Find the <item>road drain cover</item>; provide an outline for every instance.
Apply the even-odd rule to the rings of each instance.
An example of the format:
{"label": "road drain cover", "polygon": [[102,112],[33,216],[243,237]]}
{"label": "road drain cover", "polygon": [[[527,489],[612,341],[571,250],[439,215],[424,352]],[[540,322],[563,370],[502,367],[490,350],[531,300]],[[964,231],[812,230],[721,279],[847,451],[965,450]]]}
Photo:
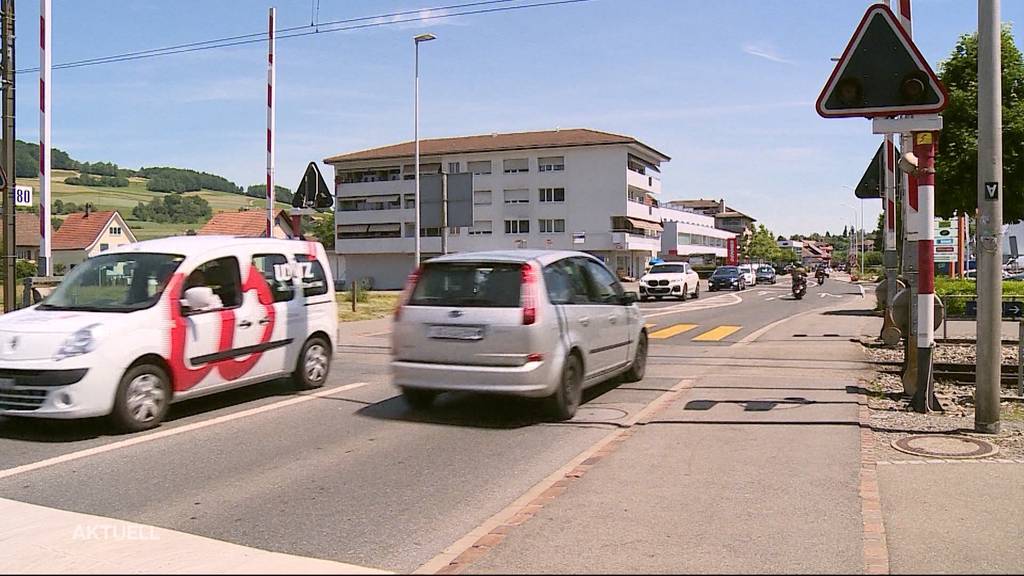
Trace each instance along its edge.
{"label": "road drain cover", "polygon": [[997,453],[999,449],[994,445],[985,441],[969,437],[952,435],[920,435],[900,438],[891,443],[892,447],[902,452],[919,456],[938,458],[969,459],[989,457]]}

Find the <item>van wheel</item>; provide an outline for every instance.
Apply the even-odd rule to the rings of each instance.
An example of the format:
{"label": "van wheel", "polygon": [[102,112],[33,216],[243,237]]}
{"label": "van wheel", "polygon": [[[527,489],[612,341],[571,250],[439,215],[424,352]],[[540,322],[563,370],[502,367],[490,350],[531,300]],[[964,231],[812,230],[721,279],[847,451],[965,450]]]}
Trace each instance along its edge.
{"label": "van wheel", "polygon": [[118,387],[113,410],[110,416],[115,427],[124,432],[136,432],[154,428],[160,424],[168,411],[171,397],[170,380],[163,368],[154,364],[144,363],[132,367],[125,372]]}
{"label": "van wheel", "polygon": [[303,346],[298,358],[296,368],[292,376],[293,383],[299,390],[308,390],[322,387],[326,381],[330,369],[331,357],[329,343],[321,337],[315,336],[308,339]]}
{"label": "van wheel", "polygon": [[646,332],[641,332],[636,348],[635,355],[629,369],[624,374],[624,378],[626,382],[636,382],[642,380],[645,374],[648,350],[648,337]]}
{"label": "van wheel", "polygon": [[575,414],[582,399],[582,384],[583,378],[581,362],[576,355],[570,354],[567,358],[563,367],[561,381],[555,393],[547,399],[549,410],[554,418],[559,421],[571,419]]}
{"label": "van wheel", "polygon": [[407,388],[403,387],[401,390],[404,400],[414,409],[426,409],[430,407],[438,394],[436,391],[413,388]]}

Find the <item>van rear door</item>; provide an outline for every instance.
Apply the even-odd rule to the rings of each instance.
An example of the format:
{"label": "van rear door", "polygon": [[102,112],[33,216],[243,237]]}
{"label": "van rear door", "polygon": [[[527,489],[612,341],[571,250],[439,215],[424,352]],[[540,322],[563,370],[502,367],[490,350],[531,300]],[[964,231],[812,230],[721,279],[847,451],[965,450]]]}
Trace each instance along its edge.
{"label": "van rear door", "polygon": [[[524,279],[532,283],[538,283],[539,268],[518,262],[486,262],[445,262],[424,264],[407,303],[401,308],[393,330],[393,350],[396,360],[433,363],[496,366],[517,366],[525,364],[529,354],[537,352],[534,340],[536,318],[527,317],[540,313],[535,306],[530,314],[522,299]],[[533,305],[537,304],[535,293]]]}

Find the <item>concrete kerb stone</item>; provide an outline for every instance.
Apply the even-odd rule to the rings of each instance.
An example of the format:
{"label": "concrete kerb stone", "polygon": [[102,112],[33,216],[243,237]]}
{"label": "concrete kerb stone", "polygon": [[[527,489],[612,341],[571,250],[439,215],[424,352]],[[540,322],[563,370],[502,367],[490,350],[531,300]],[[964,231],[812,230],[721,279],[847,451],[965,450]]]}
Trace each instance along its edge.
{"label": "concrete kerb stone", "polygon": [[888,549],[877,476],[877,467],[876,442],[871,425],[871,419],[866,394],[860,393],[858,397],[861,438],[861,457],[859,493],[862,505],[864,570],[866,574],[889,574],[890,570]]}

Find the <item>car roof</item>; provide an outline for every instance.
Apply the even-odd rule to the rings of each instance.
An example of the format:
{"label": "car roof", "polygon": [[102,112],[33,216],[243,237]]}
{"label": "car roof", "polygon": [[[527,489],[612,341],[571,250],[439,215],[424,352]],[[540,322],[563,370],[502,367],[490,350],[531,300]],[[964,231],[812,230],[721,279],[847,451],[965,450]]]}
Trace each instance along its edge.
{"label": "car roof", "polygon": [[279,250],[291,249],[304,253],[308,251],[308,241],[271,238],[244,238],[229,236],[206,235],[200,236],[179,236],[148,240],[114,247],[104,253],[146,252],[188,255],[201,254],[213,249],[229,247],[248,248],[258,248],[270,246],[276,246]]}
{"label": "car roof", "polygon": [[493,262],[514,262],[523,263],[531,261],[536,261],[542,265],[546,265],[559,260],[570,257],[584,257],[597,260],[594,256],[583,252],[563,250],[539,250],[515,249],[513,250],[499,250],[455,253],[430,259],[425,263],[462,262],[478,262],[482,261]]}

